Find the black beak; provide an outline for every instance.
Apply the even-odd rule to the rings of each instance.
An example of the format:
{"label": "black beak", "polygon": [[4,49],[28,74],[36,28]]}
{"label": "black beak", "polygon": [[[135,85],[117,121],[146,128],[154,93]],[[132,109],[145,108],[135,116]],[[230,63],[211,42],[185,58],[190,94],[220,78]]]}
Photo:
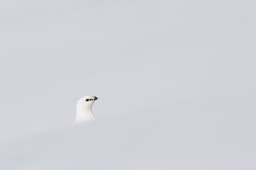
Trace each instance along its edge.
{"label": "black beak", "polygon": [[94,95],[94,100],[97,100],[99,98],[95,96]]}

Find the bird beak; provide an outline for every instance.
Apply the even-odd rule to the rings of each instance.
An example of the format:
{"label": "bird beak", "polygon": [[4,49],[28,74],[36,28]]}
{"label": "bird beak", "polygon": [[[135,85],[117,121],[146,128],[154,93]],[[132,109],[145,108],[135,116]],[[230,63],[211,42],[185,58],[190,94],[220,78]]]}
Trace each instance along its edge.
{"label": "bird beak", "polygon": [[94,95],[94,100],[97,100],[99,98],[95,96]]}

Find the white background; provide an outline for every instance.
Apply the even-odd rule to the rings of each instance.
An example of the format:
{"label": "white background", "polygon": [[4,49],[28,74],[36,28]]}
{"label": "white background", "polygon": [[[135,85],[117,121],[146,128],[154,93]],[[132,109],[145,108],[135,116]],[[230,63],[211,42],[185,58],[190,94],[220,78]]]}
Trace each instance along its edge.
{"label": "white background", "polygon": [[[219,169],[256,169],[254,161],[256,148],[255,123],[256,104],[255,47],[256,30],[254,1],[238,1],[218,0],[213,2],[196,0],[168,1],[82,1],[78,0],[12,1],[2,0],[0,6],[0,132],[1,147],[6,149],[0,154],[2,160],[0,165],[6,168],[29,169],[61,169],[84,168],[80,163],[87,159],[87,169],[140,169]],[[99,97],[94,107],[97,123],[62,132],[49,132],[60,127],[65,127],[73,121],[75,114],[75,105],[78,98],[90,94]],[[64,139],[63,149],[69,151],[76,145],[77,150],[73,155],[69,152],[60,153],[52,141]],[[76,144],[76,140],[87,142],[90,135],[91,147],[85,147],[82,143]],[[84,151],[88,151],[88,155],[79,155],[84,159],[80,160],[75,157]],[[112,148],[110,153],[103,152],[104,148]],[[129,143],[129,139],[139,138],[141,139]],[[41,153],[37,148],[44,148],[45,153]],[[14,142],[26,140],[20,145]],[[120,150],[124,150],[122,158],[120,158]],[[53,153],[63,155],[50,157]],[[149,152],[143,152],[138,149],[143,148]],[[108,142],[99,147],[106,139]],[[25,140],[23,136],[31,136]],[[70,162],[69,166],[63,163]],[[92,157],[89,153],[97,155]],[[105,139],[103,134],[108,134]]]}

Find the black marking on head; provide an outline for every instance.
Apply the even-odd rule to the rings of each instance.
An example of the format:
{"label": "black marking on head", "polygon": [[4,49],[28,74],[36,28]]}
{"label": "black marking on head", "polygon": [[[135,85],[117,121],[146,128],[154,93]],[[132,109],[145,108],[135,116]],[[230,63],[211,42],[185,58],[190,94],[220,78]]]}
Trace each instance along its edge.
{"label": "black marking on head", "polygon": [[89,98],[85,99],[86,102],[93,101],[97,100],[98,98],[95,96],[92,97],[94,98]]}
{"label": "black marking on head", "polygon": [[86,102],[95,100],[91,98],[88,98],[84,100],[86,101]]}

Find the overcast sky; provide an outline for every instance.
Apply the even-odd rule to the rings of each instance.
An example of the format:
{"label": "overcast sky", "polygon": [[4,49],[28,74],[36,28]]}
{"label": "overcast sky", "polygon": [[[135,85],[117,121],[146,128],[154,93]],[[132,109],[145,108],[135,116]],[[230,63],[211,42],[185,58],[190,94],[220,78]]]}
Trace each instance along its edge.
{"label": "overcast sky", "polygon": [[30,0],[18,1],[12,1],[2,0],[0,7],[0,97],[1,104],[0,111],[0,139],[9,139],[69,123],[74,119],[76,99],[88,94],[100,97],[94,110],[98,118],[137,113],[141,110],[149,110],[154,107],[169,106],[183,101],[227,91],[243,93],[244,88],[249,92],[245,94],[255,94],[256,79],[255,74],[255,45],[256,31],[254,1],[233,1],[223,0],[211,1],[166,1],[160,0],[154,1],[104,1],[56,0],[34,1]]}

